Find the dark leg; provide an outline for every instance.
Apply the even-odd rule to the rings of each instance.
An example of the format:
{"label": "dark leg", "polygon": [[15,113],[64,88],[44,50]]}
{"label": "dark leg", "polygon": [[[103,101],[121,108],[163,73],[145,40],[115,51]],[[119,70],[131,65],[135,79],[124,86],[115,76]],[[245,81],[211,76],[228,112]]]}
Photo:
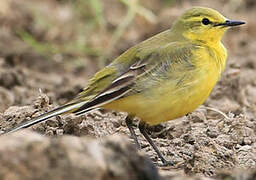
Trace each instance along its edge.
{"label": "dark leg", "polygon": [[130,115],[128,115],[125,120],[127,126],[131,134],[131,136],[133,139],[136,145],[137,149],[141,149],[141,147],[138,141],[137,136],[135,133],[135,132],[132,126],[132,124],[133,126],[132,121],[134,117]]}
{"label": "dark leg", "polygon": [[140,122],[139,125],[139,129],[141,133],[142,133],[145,138],[153,148],[163,163],[163,166],[174,165],[174,163],[170,161],[167,161],[157,147],[147,133],[145,127],[146,129],[146,124],[142,122]]}

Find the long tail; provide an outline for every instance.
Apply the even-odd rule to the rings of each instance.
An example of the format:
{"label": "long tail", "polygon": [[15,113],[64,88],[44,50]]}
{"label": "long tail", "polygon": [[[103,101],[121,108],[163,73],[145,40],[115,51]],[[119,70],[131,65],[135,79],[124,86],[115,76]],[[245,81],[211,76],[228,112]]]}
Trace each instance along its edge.
{"label": "long tail", "polygon": [[52,110],[41,115],[29,121],[22,123],[17,126],[6,131],[2,134],[1,135],[14,132],[24,128],[27,128],[35,124],[40,123],[47,120],[52,117],[63,114],[67,113],[71,112],[70,113],[78,109],[85,104],[87,103],[85,102],[80,102],[76,103],[72,103],[64,105]]}
{"label": "long tail", "polygon": [[104,90],[95,96],[93,97],[86,96],[86,97],[87,98],[78,96],[76,99],[65,105],[59,107],[43,114],[29,121],[23,123],[15,127],[8,130],[4,133],[3,134],[11,133],[21,129],[23,128],[27,128],[33,125],[47,120],[52,117],[63,114],[68,113],[74,113],[75,115],[79,115],[100,107],[101,107],[106,104],[119,98],[120,98],[131,90],[130,86],[131,86],[135,83],[132,81],[135,77],[134,73],[133,75],[128,74],[124,74],[123,77],[120,77],[114,81]]}

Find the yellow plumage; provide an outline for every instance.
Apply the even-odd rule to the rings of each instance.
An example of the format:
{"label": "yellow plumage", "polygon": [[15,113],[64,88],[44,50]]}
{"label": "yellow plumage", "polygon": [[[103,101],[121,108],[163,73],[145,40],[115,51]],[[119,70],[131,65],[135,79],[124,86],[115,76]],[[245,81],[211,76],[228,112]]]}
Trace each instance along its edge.
{"label": "yellow plumage", "polygon": [[[218,43],[213,47],[207,47],[199,46],[198,49],[194,50],[191,58],[193,58],[195,63],[193,65],[195,66],[193,70],[181,73],[177,75],[181,80],[182,86],[177,84],[177,80],[173,81],[167,79],[162,82],[159,87],[150,89],[147,93],[151,96],[146,96],[143,94],[136,94],[116,100],[103,106],[105,108],[127,112],[138,117],[143,121],[151,125],[154,125],[183,116],[188,113],[191,112],[205,101],[218,80],[220,75],[224,68],[227,56],[226,50],[222,44]],[[209,53],[209,48],[213,52]]]}

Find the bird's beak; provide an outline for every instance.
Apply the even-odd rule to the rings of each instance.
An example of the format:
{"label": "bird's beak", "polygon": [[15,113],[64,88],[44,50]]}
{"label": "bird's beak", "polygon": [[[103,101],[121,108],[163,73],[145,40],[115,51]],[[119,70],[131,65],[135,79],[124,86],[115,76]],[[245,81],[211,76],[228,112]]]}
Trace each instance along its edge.
{"label": "bird's beak", "polygon": [[236,26],[241,25],[246,23],[242,21],[232,20],[227,20],[223,23],[219,23],[214,25],[215,26],[220,26],[225,27]]}

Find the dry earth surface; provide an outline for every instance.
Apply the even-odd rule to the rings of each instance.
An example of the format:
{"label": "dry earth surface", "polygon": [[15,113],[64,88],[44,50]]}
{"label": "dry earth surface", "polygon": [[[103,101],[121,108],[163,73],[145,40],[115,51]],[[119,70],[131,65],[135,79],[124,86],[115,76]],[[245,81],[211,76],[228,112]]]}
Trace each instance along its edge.
{"label": "dry earth surface", "polygon": [[[70,100],[86,85],[88,78],[102,66],[99,55],[91,50],[80,51],[63,45],[80,38],[88,39],[88,47],[95,47],[100,53],[105,49],[110,50],[105,64],[131,46],[169,27],[172,21],[186,9],[194,5],[213,7],[233,19],[241,19],[248,23],[244,26],[229,30],[224,39],[224,43],[228,49],[229,54],[227,67],[221,79],[204,105],[185,117],[155,126],[148,129],[151,136],[166,157],[176,163],[173,167],[160,167],[161,163],[156,154],[136,129],[143,149],[139,152],[135,149],[124,122],[126,114],[121,112],[114,112],[106,110],[96,110],[80,117],[69,115],[53,118],[44,123],[36,125],[28,130],[0,137],[0,179],[71,179],[145,179],[256,179],[256,38],[256,3],[252,0],[239,1],[235,0],[207,1],[174,1],[170,3],[154,0],[144,1],[143,7],[150,9],[156,16],[151,21],[139,15],[135,16],[133,21],[112,48],[106,48],[115,30],[124,19],[126,10],[125,6],[116,0],[102,0],[104,7],[104,28],[99,27],[92,33],[87,26],[82,25],[83,20],[87,23],[86,14],[81,18],[76,12],[70,1],[25,1],[6,0],[0,2],[0,129],[3,131],[20,123],[26,121]],[[138,126],[136,120],[133,126]]]}

